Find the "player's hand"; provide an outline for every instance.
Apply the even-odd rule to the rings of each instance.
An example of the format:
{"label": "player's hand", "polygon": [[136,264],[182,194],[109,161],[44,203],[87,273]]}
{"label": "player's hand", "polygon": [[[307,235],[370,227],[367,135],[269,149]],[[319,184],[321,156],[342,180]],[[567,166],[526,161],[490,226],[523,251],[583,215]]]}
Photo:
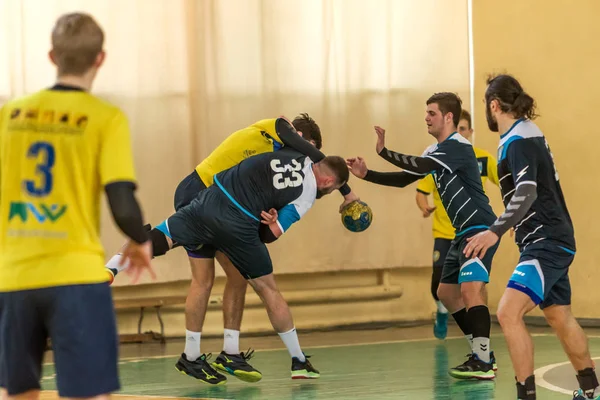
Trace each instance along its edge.
{"label": "player's hand", "polygon": [[361,199],[352,191],[345,196],[344,197],[344,202],[340,205],[339,209],[339,213],[341,213],[344,207],[353,202]]}
{"label": "player's hand", "polygon": [[130,240],[125,246],[122,252],[123,257],[120,263],[124,263],[126,259],[129,260],[130,264],[127,270],[125,270],[126,274],[133,277],[131,284],[137,283],[142,273],[147,270],[154,281],[156,279],[156,275],[151,266],[152,252],[152,241],[150,240],[140,244]]}
{"label": "player's hand", "polygon": [[468,244],[463,251],[464,255],[468,258],[474,258],[479,257],[480,259],[484,257],[488,249],[493,246],[498,242],[499,238],[495,233],[489,230],[480,233],[467,239]]}
{"label": "player's hand", "polygon": [[278,216],[277,210],[273,208],[271,208],[268,212],[262,211],[261,214],[261,219],[262,217],[261,223],[268,225],[270,225],[277,222]]}
{"label": "player's hand", "polygon": [[360,157],[350,158],[346,160],[347,165],[351,173],[358,178],[362,179],[366,176],[368,169],[364,159]]}
{"label": "player's hand", "polygon": [[436,209],[436,207],[434,206],[427,206],[422,209],[423,216],[424,218],[428,218]]}
{"label": "player's hand", "polygon": [[377,137],[376,150],[377,154],[381,153],[381,152],[385,146],[385,129],[382,128],[378,126],[374,126]]}

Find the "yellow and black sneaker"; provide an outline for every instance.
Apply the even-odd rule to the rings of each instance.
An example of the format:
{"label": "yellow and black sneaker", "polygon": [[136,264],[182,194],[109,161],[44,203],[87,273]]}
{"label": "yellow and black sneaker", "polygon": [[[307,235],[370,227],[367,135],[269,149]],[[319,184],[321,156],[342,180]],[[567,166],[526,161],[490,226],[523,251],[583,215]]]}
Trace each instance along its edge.
{"label": "yellow and black sneaker", "polygon": [[196,361],[188,361],[185,353],[183,353],[175,366],[178,371],[184,374],[202,381],[202,382],[213,385],[221,385],[226,383],[227,378],[212,368],[208,361],[212,354],[202,354]]}
{"label": "yellow and black sneaker", "polygon": [[294,379],[317,379],[321,377],[319,371],[312,366],[308,359],[311,356],[305,356],[305,362],[300,361],[297,357],[292,357],[291,378]]}
{"label": "yellow and black sneaker", "polygon": [[477,355],[473,352],[466,362],[450,370],[448,374],[457,379],[466,379],[489,380],[495,379],[496,376],[491,362],[487,363],[479,359]]}
{"label": "yellow and black sneaker", "polygon": [[247,353],[242,352],[238,355],[231,355],[222,351],[212,364],[212,366],[219,370],[230,374],[245,382],[257,382],[261,380],[262,376],[261,372],[252,367],[247,361],[252,358],[254,351],[250,349]]}

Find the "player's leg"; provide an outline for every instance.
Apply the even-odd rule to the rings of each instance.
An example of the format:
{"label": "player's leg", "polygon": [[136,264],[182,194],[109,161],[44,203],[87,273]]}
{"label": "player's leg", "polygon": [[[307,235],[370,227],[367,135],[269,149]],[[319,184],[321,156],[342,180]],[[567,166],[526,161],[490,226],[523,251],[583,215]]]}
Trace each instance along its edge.
{"label": "player's leg", "polygon": [[497,315],[507,343],[515,375],[518,398],[526,400],[536,399],[536,393],[535,378],[533,374],[534,368],[534,348],[532,339],[523,320],[524,316],[544,301],[545,296],[549,293],[556,282],[551,273],[547,273],[539,259],[539,252],[529,250],[521,254],[520,261],[508,282],[507,288],[499,303]]}
{"label": "player's leg", "polygon": [[441,279],[437,294],[439,298],[448,310],[463,333],[467,341],[469,350],[469,355],[472,351],[472,334],[471,327],[468,321],[468,317],[467,310],[463,301],[460,288],[458,281],[460,267],[458,249],[453,241],[451,246],[444,261]]}
{"label": "player's leg", "polygon": [[275,280],[274,275],[271,273],[250,280],[249,282],[261,299],[266,308],[270,320],[273,327],[285,344],[292,359],[292,379],[313,379],[321,377],[319,371],[314,368],[308,360],[302,351],[299,342],[292,315],[288,305],[278,289]]}
{"label": "player's leg", "polygon": [[229,231],[227,240],[223,240],[220,250],[227,255],[237,269],[248,281],[258,295],[265,306],[271,324],[286,346],[292,358],[292,379],[298,379],[319,378],[319,371],[314,368],[301,350],[291,312],[287,303],[277,288],[273,274],[272,262],[266,245],[260,241],[255,225],[249,225],[248,228],[234,232]]}
{"label": "player's leg", "polygon": [[600,392],[594,364],[589,351],[587,336],[573,315],[571,309],[571,288],[568,274],[568,270],[575,256],[557,247],[552,247],[539,258],[546,283],[552,285],[550,291],[545,294],[544,300],[540,305],[549,324],[555,331],[567,356],[577,373],[577,377],[580,387],[580,399],[600,399]]}
{"label": "player's leg", "polygon": [[571,307],[566,305],[553,305],[543,309],[546,319],[557,335],[565,352],[574,368],[577,373],[577,379],[579,383],[581,391],[580,395],[582,399],[600,399],[600,390],[598,390],[599,382],[595,371],[594,364],[591,358],[588,345],[588,338],[581,327],[576,320],[571,311]]}
{"label": "player's leg", "polygon": [[[202,190],[206,189],[205,185],[201,180],[196,171],[192,171],[189,175],[184,178],[178,185],[174,194],[174,209],[177,211],[186,206],[194,200]],[[129,264],[128,260],[124,260],[120,251],[107,262],[106,266],[110,279],[109,283],[112,284],[117,275],[128,268]],[[149,232],[153,229],[149,223],[143,227]]]}
{"label": "player's leg", "polygon": [[216,257],[226,274],[227,278],[223,298],[224,343],[223,350],[212,365],[216,368],[235,376],[240,379],[247,382],[256,382],[262,379],[262,374],[247,362],[255,352],[251,350],[246,353],[239,351],[239,338],[245,300],[246,290],[248,285],[247,281],[233,265],[229,259],[222,252],[217,252]]}
{"label": "player's leg", "polygon": [[440,300],[437,294],[438,289],[442,275],[444,261],[450,248],[452,242],[450,239],[434,238],[433,267],[431,282],[431,292],[436,304],[436,318],[433,329],[435,337],[439,339],[446,339],[447,334],[448,310]]}
{"label": "player's leg", "polygon": [[490,350],[490,341],[491,321],[489,309],[486,302],[487,297],[485,287],[488,282],[493,258],[497,249],[498,244],[488,250],[484,258],[465,259],[462,251],[467,242],[465,236],[459,240],[459,262],[461,266],[458,280],[461,290],[461,295],[467,311],[467,318],[473,338],[472,347],[472,354],[465,363],[451,370],[451,376],[461,379],[495,379],[494,367],[495,361]]}
{"label": "player's leg", "polygon": [[518,290],[512,287],[509,280],[509,286],[505,291],[499,303],[497,315],[500,324],[507,344],[514,370],[517,383],[517,388],[518,398],[524,400],[535,399],[535,382],[533,374],[534,367],[533,342],[522,317],[535,308],[536,302],[532,301],[530,294],[526,293],[524,286]]}
{"label": "player's leg", "polygon": [[100,396],[106,398],[112,393],[120,389],[118,370],[118,335],[111,290],[107,283],[62,286],[44,289],[45,301],[43,309],[47,330],[53,346],[55,367],[57,378],[57,387],[60,397],[69,398],[92,398]]}
{"label": "player's leg", "polygon": [[39,299],[38,290],[29,290],[4,293],[0,293],[0,385],[3,399],[35,400],[39,398],[42,363],[47,341],[47,332],[44,326],[43,316],[38,311],[38,306],[43,304],[43,299]]}

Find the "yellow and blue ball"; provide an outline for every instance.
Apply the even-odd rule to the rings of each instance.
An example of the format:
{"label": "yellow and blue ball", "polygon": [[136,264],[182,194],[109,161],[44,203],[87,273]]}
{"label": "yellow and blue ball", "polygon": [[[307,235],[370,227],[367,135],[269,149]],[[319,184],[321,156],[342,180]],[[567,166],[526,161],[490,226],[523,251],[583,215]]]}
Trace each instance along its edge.
{"label": "yellow and blue ball", "polygon": [[371,225],[373,218],[372,210],[367,204],[359,200],[357,200],[350,203],[342,209],[341,215],[342,223],[346,229],[352,232],[361,232],[367,229]]}

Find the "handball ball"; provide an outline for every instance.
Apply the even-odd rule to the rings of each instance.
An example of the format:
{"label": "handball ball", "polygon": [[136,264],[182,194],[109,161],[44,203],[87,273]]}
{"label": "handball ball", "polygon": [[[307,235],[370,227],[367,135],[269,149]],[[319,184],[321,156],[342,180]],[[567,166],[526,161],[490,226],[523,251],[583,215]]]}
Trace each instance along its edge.
{"label": "handball ball", "polygon": [[348,231],[357,232],[361,232],[367,229],[371,225],[373,217],[371,208],[364,202],[356,200],[344,207],[341,213],[342,223]]}

